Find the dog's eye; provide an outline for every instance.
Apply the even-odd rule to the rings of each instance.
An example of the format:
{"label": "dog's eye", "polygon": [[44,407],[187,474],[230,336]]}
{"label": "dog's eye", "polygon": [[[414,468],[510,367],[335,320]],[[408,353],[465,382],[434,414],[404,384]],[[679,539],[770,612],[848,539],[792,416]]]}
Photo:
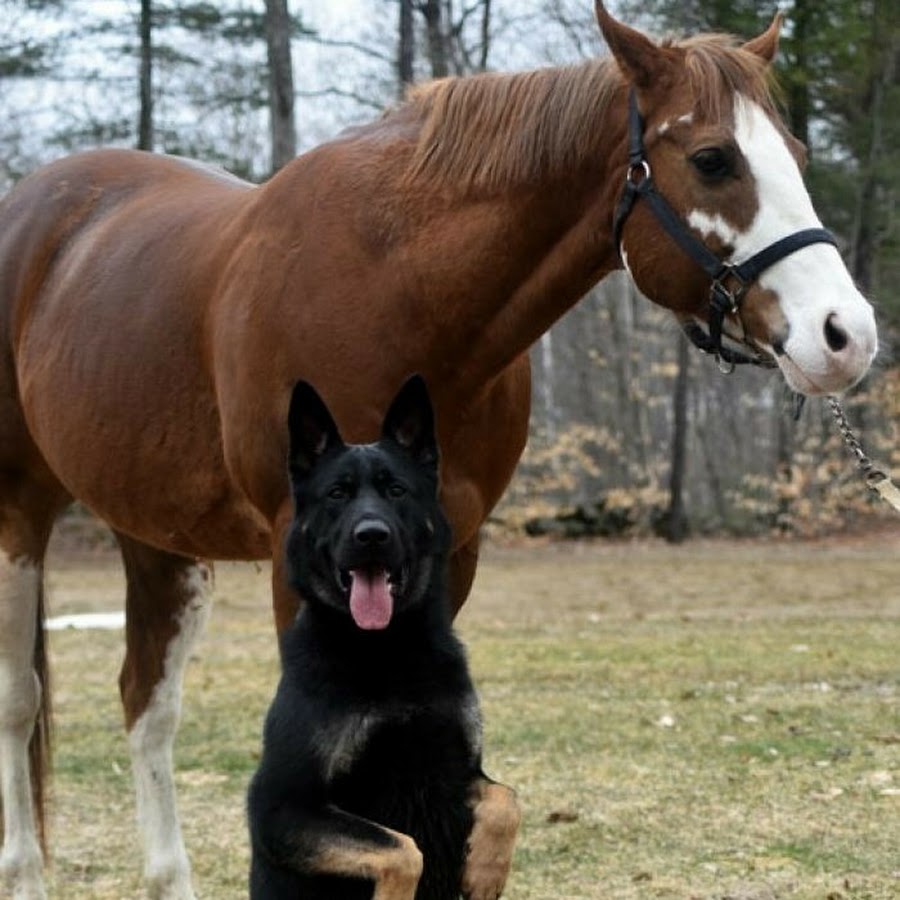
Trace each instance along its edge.
{"label": "dog's eye", "polygon": [[348,488],[345,485],[337,484],[331,487],[328,493],[328,497],[333,500],[342,500],[347,498],[349,494]]}
{"label": "dog's eye", "polygon": [[397,498],[406,494],[407,490],[405,485],[400,482],[394,481],[388,487],[388,492],[389,496]]}

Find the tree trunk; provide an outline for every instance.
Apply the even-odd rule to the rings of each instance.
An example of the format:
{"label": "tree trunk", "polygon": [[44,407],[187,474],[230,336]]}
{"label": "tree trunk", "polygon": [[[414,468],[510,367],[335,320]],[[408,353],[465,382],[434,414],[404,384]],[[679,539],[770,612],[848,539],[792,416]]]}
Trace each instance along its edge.
{"label": "tree trunk", "polygon": [[784,403],[772,405],[775,418],[775,484],[782,488],[777,494],[775,520],[775,526],[782,531],[790,531],[792,522],[794,502],[791,487],[796,475],[794,463],[797,425],[793,417],[788,415]]}
{"label": "tree trunk", "polygon": [[863,292],[870,293],[873,287],[873,266],[878,249],[877,221],[873,211],[876,207],[881,178],[880,171],[887,152],[884,139],[885,93],[896,83],[898,60],[900,53],[900,39],[887,27],[885,6],[876,2],[873,13],[871,40],[873,60],[871,68],[871,80],[865,89],[864,115],[869,124],[865,157],[862,161],[850,267],[851,273]]}
{"label": "tree trunk", "polygon": [[152,77],[153,72],[152,59],[152,0],[141,0],[139,26],[140,55],[139,90],[139,115],[137,148],[141,150],[152,151],[154,147]]}
{"label": "tree trunk", "polygon": [[398,94],[402,98],[408,85],[412,84],[414,80],[414,61],[415,47],[413,9],[413,0],[399,0],[398,55],[397,67],[398,71]]}
{"label": "tree trunk", "polygon": [[490,30],[491,0],[482,0],[481,37],[481,42],[478,66],[478,71],[483,72],[487,70],[488,59],[490,47]]}
{"label": "tree trunk", "polygon": [[684,336],[680,334],[678,344],[677,373],[673,397],[674,422],[672,444],[670,482],[670,501],[665,524],[665,538],[672,543],[681,543],[688,535],[689,527],[685,510],[683,492],[685,476],[688,422],[687,407],[690,348]]}
{"label": "tree trunk", "polygon": [[425,18],[432,77],[437,78],[446,77],[449,73],[447,38],[444,27],[441,0],[423,0],[420,9]]}
{"label": "tree trunk", "polygon": [[809,122],[810,114],[809,65],[808,38],[810,13],[809,0],[794,0],[791,17],[792,27],[791,41],[793,50],[793,70],[788,89],[788,101],[789,123],[791,132],[808,147],[810,146]]}
{"label": "tree trunk", "polygon": [[269,77],[269,95],[272,171],[275,172],[296,156],[297,150],[291,46],[291,23],[286,0],[266,0],[266,34]]}

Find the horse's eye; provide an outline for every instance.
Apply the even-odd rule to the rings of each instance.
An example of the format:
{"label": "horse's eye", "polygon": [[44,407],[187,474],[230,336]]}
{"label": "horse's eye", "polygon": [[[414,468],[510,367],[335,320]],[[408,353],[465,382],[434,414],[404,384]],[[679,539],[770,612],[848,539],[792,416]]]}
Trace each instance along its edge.
{"label": "horse's eye", "polygon": [[328,490],[328,497],[333,500],[342,500],[347,498],[349,494],[348,488],[342,484],[335,484]]}
{"label": "horse's eye", "polygon": [[701,175],[709,179],[721,179],[734,174],[734,162],[733,155],[726,150],[718,147],[708,147],[695,152],[690,158],[690,162]]}

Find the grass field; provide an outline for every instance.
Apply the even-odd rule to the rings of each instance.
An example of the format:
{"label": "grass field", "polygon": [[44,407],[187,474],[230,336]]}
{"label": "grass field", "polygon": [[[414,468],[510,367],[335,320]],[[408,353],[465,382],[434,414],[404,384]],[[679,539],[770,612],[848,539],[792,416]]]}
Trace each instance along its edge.
{"label": "grass field", "polygon": [[[900,896],[900,532],[864,540],[815,543],[698,543],[674,549],[660,544],[589,544],[488,547],[472,598],[458,620],[482,697],[486,726],[486,767],[495,777],[517,788],[526,814],[507,897],[516,900],[603,898],[886,900]],[[210,900],[246,897],[247,846],[243,813],[244,790],[257,761],[261,721],[276,682],[277,665],[268,605],[268,569],[224,564],[217,569],[216,607],[207,633],[190,665],[177,757],[183,823],[200,897]],[[70,631],[51,635],[57,729],[51,828],[54,859],[49,893],[52,900],[123,900],[142,897],[129,768],[115,686],[123,638],[118,632]],[[115,560],[106,557],[79,562],[60,557],[49,570],[51,614],[121,608],[123,583]]]}

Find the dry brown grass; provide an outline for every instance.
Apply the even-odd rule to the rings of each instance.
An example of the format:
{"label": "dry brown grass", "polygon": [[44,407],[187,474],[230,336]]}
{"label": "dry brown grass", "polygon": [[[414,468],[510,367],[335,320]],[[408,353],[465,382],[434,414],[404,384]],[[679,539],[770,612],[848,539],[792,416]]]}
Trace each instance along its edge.
{"label": "dry brown grass", "polygon": [[[519,790],[526,817],[507,897],[517,900],[687,898],[880,900],[900,896],[900,704],[900,532],[854,542],[659,545],[532,545],[488,548],[472,599],[459,619],[485,706],[487,769]],[[191,663],[177,754],[182,816],[200,897],[216,900],[246,896],[247,845],[243,815],[244,790],[257,760],[260,724],[278,673],[268,605],[268,571],[228,564],[217,570],[216,606],[210,626]],[[52,826],[52,900],[120,900],[142,897],[128,762],[115,686],[123,639],[120,633],[71,632],[52,635],[57,727]],[[57,560],[50,572],[51,613],[120,608],[123,584],[115,561],[105,557],[87,561]]]}

